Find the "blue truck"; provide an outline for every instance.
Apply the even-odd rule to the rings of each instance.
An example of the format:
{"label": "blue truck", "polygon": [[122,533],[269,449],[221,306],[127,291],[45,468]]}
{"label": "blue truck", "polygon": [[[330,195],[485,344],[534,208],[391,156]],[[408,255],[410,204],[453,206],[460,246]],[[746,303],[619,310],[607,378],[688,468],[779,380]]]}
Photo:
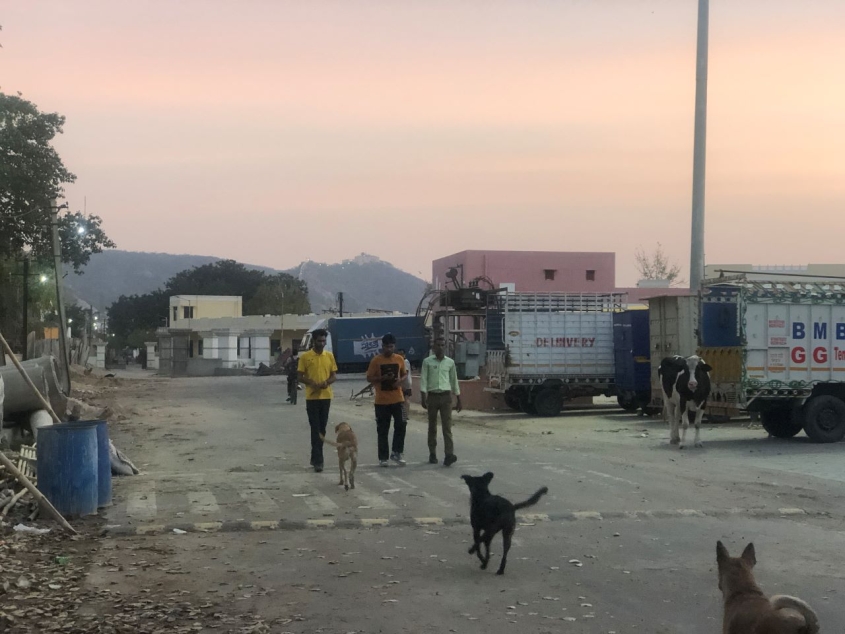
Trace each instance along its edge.
{"label": "blue truck", "polygon": [[334,354],[340,373],[358,373],[367,371],[370,360],[381,352],[381,339],[384,334],[391,333],[397,338],[396,350],[404,350],[406,357],[414,368],[418,368],[429,353],[429,338],[423,318],[409,315],[389,315],[366,317],[334,317],[320,320],[312,326],[302,339],[300,351],[310,350],[313,331],[321,328],[327,330],[329,334],[326,349]]}
{"label": "blue truck", "polygon": [[615,313],[613,318],[614,338],[615,381],[618,392],[617,397],[619,405],[625,410],[634,412],[640,409],[647,414],[653,414],[652,409],[649,405],[651,400],[651,378],[649,310],[638,310],[634,309]]}

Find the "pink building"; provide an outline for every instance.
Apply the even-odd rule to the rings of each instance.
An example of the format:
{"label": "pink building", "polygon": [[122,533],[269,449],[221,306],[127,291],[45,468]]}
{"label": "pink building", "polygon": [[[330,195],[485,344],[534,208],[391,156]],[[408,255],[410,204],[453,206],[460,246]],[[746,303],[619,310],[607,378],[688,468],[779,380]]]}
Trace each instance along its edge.
{"label": "pink building", "polygon": [[646,298],[664,295],[687,295],[690,289],[682,288],[660,288],[652,286],[641,288],[617,288],[615,281],[615,253],[601,252],[490,251],[468,250],[432,261],[432,280],[435,287],[442,289],[452,285],[445,273],[451,268],[457,269],[458,279],[464,286],[474,279],[485,276],[497,287],[507,284],[514,290],[520,292],[552,291],[557,292],[616,292],[627,293],[627,304],[643,303]]}
{"label": "pink building", "polygon": [[451,268],[457,268],[458,278],[465,285],[475,278],[485,277],[491,280],[496,287],[503,285],[513,285],[512,289],[521,292],[553,291],[560,292],[611,292],[615,290],[615,253],[601,252],[490,251],[465,251],[435,260],[432,265],[432,280],[435,288],[445,288],[450,281],[445,274]]}

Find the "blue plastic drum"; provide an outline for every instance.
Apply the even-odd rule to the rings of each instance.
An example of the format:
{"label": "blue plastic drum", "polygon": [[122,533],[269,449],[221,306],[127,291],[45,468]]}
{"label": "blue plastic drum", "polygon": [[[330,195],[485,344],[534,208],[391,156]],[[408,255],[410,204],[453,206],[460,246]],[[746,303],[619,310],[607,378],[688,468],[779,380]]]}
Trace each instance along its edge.
{"label": "blue plastic drum", "polygon": [[54,507],[65,517],[77,517],[96,513],[98,505],[98,449],[97,432],[95,426],[79,426],[62,424],[40,428],[36,451],[38,487]]}
{"label": "blue plastic drum", "polygon": [[98,506],[100,508],[111,505],[112,501],[112,483],[108,428],[107,421],[103,420],[96,420],[92,421],[77,421],[61,424],[65,426],[90,427],[95,427],[97,436],[98,446]]}

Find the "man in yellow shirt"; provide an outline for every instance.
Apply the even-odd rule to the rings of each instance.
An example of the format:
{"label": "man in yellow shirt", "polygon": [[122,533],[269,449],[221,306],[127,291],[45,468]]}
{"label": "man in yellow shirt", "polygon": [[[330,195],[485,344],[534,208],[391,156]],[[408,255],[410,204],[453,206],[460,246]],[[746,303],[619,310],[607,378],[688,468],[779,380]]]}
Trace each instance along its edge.
{"label": "man in yellow shirt", "polygon": [[[382,337],[382,352],[371,360],[367,374],[367,379],[375,388],[375,409],[378,443],[378,455],[380,466],[387,467],[389,458],[400,465],[404,465],[404,443],[406,431],[406,422],[403,409],[404,397],[402,387],[402,381],[406,374],[404,357],[394,352],[396,341],[395,336],[389,333]],[[388,442],[391,417],[394,423],[392,448]]]}
{"label": "man in yellow shirt", "polygon": [[300,382],[306,386],[306,410],[311,431],[311,464],[316,472],[323,472],[323,443],[319,435],[325,435],[333,392],[330,386],[336,381],[337,365],[332,353],[324,350],[328,334],[325,329],[318,329],[312,332],[313,348],[300,356],[297,368]]}
{"label": "man in yellow shirt", "polygon": [[454,450],[451,426],[452,418],[452,397],[456,396],[455,411],[460,412],[462,408],[459,385],[454,361],[445,355],[445,339],[439,335],[433,342],[432,354],[423,361],[420,377],[421,405],[427,410],[429,423],[428,442],[430,452],[429,463],[437,464],[436,448],[437,440],[437,415],[440,414],[445,450],[444,466],[450,466],[457,461]]}

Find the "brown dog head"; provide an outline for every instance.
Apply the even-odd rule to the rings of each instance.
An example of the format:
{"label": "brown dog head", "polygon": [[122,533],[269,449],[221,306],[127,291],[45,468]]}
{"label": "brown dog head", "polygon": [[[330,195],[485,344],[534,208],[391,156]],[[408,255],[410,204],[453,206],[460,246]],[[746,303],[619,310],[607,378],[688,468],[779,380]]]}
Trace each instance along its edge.
{"label": "brown dog head", "polygon": [[351,429],[350,425],[346,422],[340,422],[335,426],[335,430],[336,434],[341,432],[342,431],[350,430]]}
{"label": "brown dog head", "polygon": [[717,559],[719,579],[719,589],[724,593],[730,592],[732,588],[741,587],[749,583],[754,584],[752,570],[756,563],[755,549],[753,543],[749,543],[739,557],[731,557],[723,543],[718,540],[717,545]]}

